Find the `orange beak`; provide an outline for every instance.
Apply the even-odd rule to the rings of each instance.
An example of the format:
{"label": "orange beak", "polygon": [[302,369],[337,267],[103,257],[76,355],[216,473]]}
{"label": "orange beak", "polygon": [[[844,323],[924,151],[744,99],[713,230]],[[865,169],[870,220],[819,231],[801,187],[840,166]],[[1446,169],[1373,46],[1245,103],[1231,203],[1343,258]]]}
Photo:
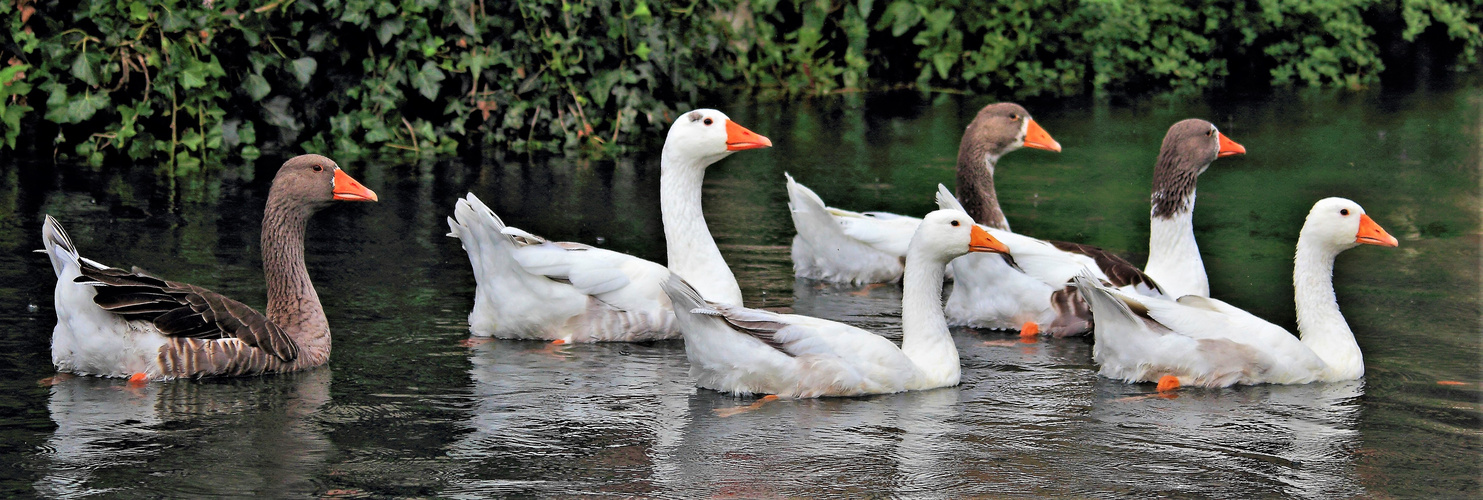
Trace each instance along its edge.
{"label": "orange beak", "polygon": [[1389,247],[1398,247],[1398,240],[1383,229],[1366,214],[1360,214],[1360,225],[1356,237],[1356,242],[1362,244],[1368,244]]}
{"label": "orange beak", "polygon": [[728,119],[726,124],[727,140],[726,142],[728,151],[735,151],[771,147],[772,143],[769,139],[754,132]]}
{"label": "orange beak", "polygon": [[981,227],[973,225],[970,232],[971,236],[969,247],[969,252],[992,252],[1008,254],[1009,250],[1003,243],[993,237]]}
{"label": "orange beak", "polygon": [[342,169],[336,168],[334,175],[334,185],[333,196],[335,200],[352,201],[378,201],[378,196],[372,191],[362,185],[343,171]]}
{"label": "orange beak", "polygon": [[1223,157],[1246,153],[1246,149],[1241,145],[1233,141],[1223,134],[1216,132],[1218,138],[1219,148],[1217,157]]}
{"label": "orange beak", "polygon": [[1028,123],[1023,146],[1033,148],[1059,152],[1063,151],[1061,145],[1056,141],[1040,126],[1032,119],[1028,119]]}

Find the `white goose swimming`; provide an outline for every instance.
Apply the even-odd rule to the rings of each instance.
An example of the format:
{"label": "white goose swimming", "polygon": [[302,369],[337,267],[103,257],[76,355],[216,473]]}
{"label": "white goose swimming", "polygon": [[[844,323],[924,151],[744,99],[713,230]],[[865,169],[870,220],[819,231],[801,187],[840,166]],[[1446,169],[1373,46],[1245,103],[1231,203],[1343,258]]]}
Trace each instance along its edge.
{"label": "white goose swimming", "polygon": [[769,147],[772,141],[739,125],[717,110],[701,109],[682,114],[670,127],[661,156],[660,202],[668,250],[669,268],[639,258],[578,243],[549,241],[505,224],[472,193],[457,202],[454,216],[449,218],[450,235],[459,239],[469,256],[476,279],[475,306],[468,318],[473,335],[521,339],[540,339],[564,342],[637,341],[678,337],[670,302],[658,285],[672,270],[692,280],[708,300],[741,305],[741,290],[709,234],[701,209],[701,187],[706,167],[737,151]]}
{"label": "white goose swimming", "polygon": [[[796,276],[832,282],[865,283],[895,282],[902,277],[907,246],[921,219],[883,212],[855,212],[826,206],[817,194],[785,173],[791,214],[797,233],[792,243],[791,253]],[[1012,103],[996,103],[983,107],[966,129],[960,147],[957,175],[962,197],[987,201],[996,213],[971,214],[990,227],[1008,229],[1008,224],[998,206],[992,180],[994,166],[1002,155],[1024,147],[1060,152],[1061,147],[1020,105]]]}
{"label": "white goose swimming", "polygon": [[1132,382],[1159,381],[1160,391],[1186,384],[1210,387],[1263,383],[1290,384],[1358,379],[1364,372],[1363,358],[1353,333],[1340,312],[1333,288],[1333,262],[1338,253],[1361,244],[1395,247],[1399,242],[1366,215],[1358,203],[1342,198],[1327,198],[1316,203],[1307,217],[1296,246],[1294,269],[1295,302],[1300,339],[1282,328],[1219,300],[1189,294],[1175,301],[1152,300],[1109,289],[1084,276],[1074,281],[1096,317],[1094,359],[1104,377]]}
{"label": "white goose swimming", "polygon": [[886,338],[849,325],[806,316],[782,314],[707,301],[683,279],[673,275],[662,284],[674,305],[678,324],[684,335],[691,373],[701,388],[741,394],[763,393],[798,398],[879,394],[958,385],[961,365],[940,304],[945,267],[950,260],[970,252],[1005,252],[1005,248],[960,211],[941,210],[928,214],[918,226],[908,248],[903,281],[902,316],[903,339],[900,348]]}

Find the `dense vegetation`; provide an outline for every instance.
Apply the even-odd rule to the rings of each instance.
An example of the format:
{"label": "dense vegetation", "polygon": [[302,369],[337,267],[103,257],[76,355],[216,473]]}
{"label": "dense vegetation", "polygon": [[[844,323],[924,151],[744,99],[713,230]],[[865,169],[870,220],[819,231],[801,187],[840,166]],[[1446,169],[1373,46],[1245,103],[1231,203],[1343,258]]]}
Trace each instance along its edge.
{"label": "dense vegetation", "polygon": [[1467,0],[985,0],[699,0],[652,3],[648,0],[401,1],[341,0],[0,0],[5,37],[0,45],[0,154],[53,155],[97,165],[112,157],[146,160],[172,176],[186,176],[224,155],[256,156],[266,146],[350,156],[399,150],[427,154],[490,146],[519,151],[611,153],[719,90],[783,97],[899,87],[987,92],[1007,97],[1174,91],[1277,85],[1364,87],[1379,84],[1382,71],[1470,70],[1478,65],[1483,9]]}

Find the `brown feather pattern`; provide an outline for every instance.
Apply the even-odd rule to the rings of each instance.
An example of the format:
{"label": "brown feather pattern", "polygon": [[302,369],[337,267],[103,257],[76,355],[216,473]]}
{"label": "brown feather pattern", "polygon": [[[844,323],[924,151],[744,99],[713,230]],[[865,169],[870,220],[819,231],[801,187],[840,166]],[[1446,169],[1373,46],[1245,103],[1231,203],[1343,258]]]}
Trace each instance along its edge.
{"label": "brown feather pattern", "polygon": [[[164,335],[181,338],[210,339],[234,338],[242,342],[243,347],[260,349],[285,363],[294,361],[299,356],[299,347],[279,326],[269,321],[267,317],[244,304],[198,286],[173,282],[116,268],[94,268],[82,265],[82,275],[75,281],[92,285],[97,292],[94,302],[104,309],[131,320],[149,321]],[[221,349],[210,343],[206,363],[226,363],[230,358],[220,358]],[[166,373],[198,373],[193,371],[175,372]],[[182,364],[178,359],[173,364]]]}
{"label": "brown feather pattern", "polygon": [[1137,284],[1142,284],[1152,289],[1162,290],[1153,279],[1136,266],[1119,256],[1099,247],[1076,243],[1060,241],[1047,241],[1056,248],[1062,251],[1084,255],[1092,258],[1100,269],[1108,276],[1112,286],[1119,287]]}

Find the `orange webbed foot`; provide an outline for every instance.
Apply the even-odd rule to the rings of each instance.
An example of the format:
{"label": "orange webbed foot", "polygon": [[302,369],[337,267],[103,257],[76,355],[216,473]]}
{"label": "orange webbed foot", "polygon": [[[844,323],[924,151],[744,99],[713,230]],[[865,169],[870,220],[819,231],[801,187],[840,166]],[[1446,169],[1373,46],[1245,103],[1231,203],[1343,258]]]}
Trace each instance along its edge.
{"label": "orange webbed foot", "polygon": [[729,408],[719,408],[712,411],[720,417],[724,418],[755,410],[761,408],[765,403],[778,400],[778,396],[774,395],[766,395],[751,404],[744,406]]}
{"label": "orange webbed foot", "polygon": [[142,386],[146,384],[150,380],[147,374],[142,372],[138,372],[129,377],[128,382],[129,386]]}
{"label": "orange webbed foot", "polygon": [[1157,392],[1165,392],[1172,391],[1179,388],[1182,385],[1177,377],[1170,375],[1165,375],[1159,379],[1156,388]]}

